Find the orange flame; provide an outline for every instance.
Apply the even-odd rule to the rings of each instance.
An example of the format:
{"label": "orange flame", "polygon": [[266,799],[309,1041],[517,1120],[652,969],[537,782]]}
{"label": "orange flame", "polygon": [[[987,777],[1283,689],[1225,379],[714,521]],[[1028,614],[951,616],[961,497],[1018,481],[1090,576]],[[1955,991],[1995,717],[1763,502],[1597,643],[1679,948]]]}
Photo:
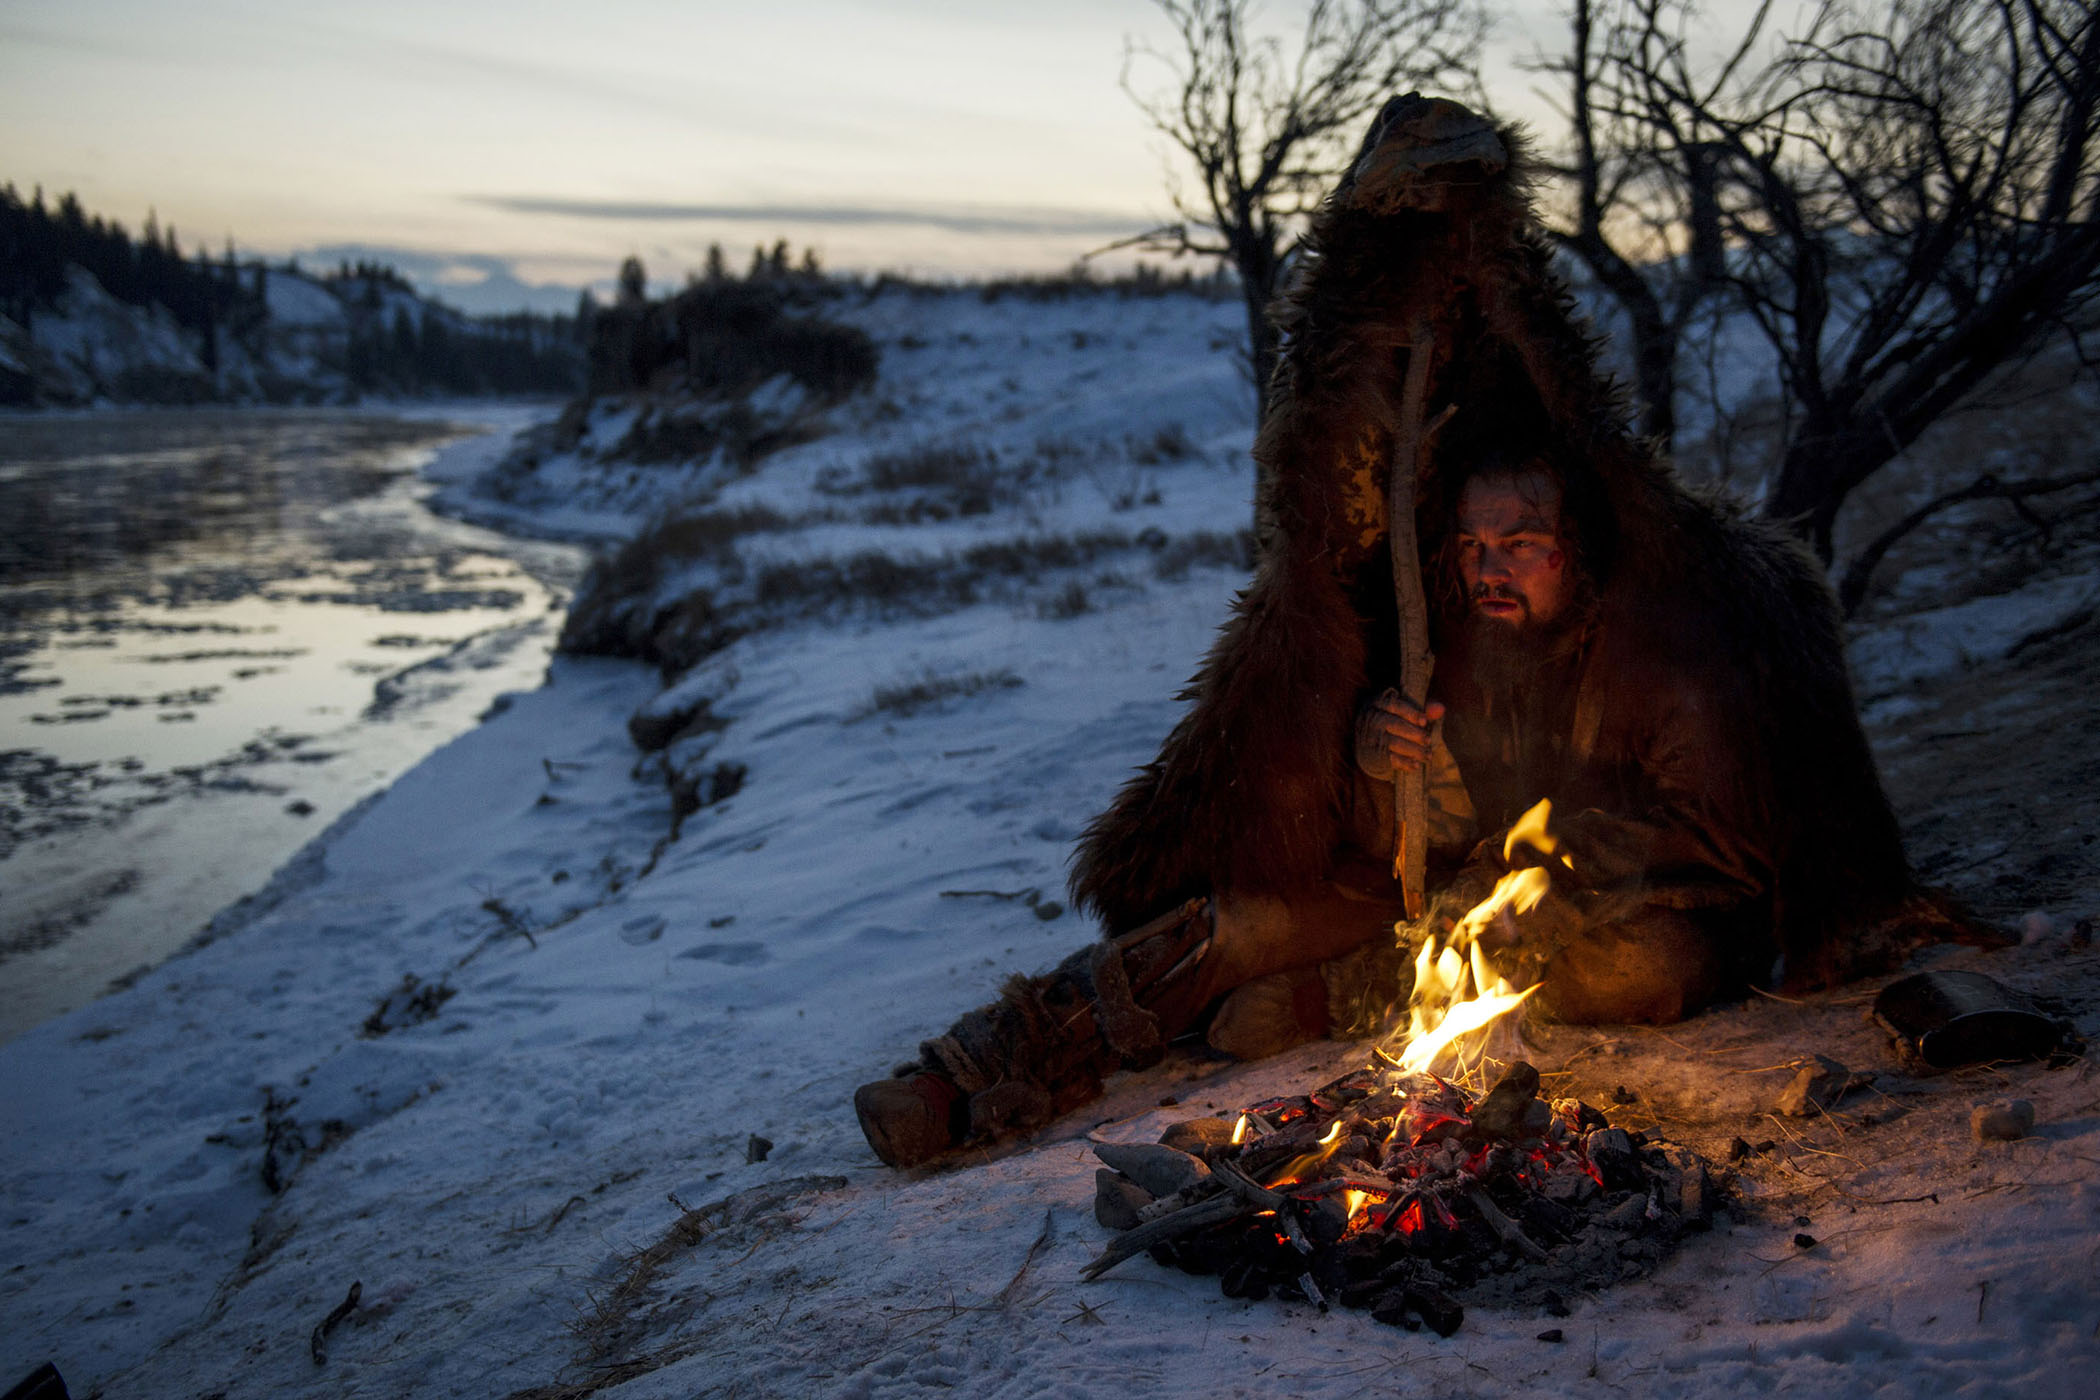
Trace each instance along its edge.
{"label": "orange flame", "polygon": [[[1417,954],[1408,1025],[1397,1037],[1402,1046],[1393,1058],[1402,1074],[1427,1073],[1447,1056],[1458,1062],[1461,1076],[1468,1051],[1478,1054],[1479,1033],[1522,1005],[1537,987],[1518,991],[1493,967],[1480,938],[1496,921],[1511,920],[1533,911],[1551,889],[1551,877],[1545,867],[1530,867],[1503,875],[1487,898],[1465,914],[1445,937],[1429,936]],[[1572,871],[1572,863],[1548,828],[1551,802],[1542,800],[1518,819],[1504,839],[1503,855],[1509,861],[1519,845],[1527,845]]]}
{"label": "orange flame", "polygon": [[1334,1121],[1329,1130],[1315,1145],[1319,1150],[1303,1154],[1293,1159],[1279,1172],[1272,1177],[1268,1184],[1272,1186],[1305,1179],[1332,1155],[1342,1140],[1343,1123],[1339,1118]]}

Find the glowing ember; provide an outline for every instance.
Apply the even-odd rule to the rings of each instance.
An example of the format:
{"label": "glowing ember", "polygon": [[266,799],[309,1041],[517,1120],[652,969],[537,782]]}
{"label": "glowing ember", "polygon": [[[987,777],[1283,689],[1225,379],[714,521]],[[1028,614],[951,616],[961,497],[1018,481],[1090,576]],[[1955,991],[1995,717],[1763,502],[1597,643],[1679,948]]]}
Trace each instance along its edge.
{"label": "glowing ember", "polygon": [[1135,1209],[1126,1200],[1135,1182],[1104,1170],[1096,1212],[1121,1202],[1123,1235],[1085,1272],[1090,1278],[1139,1253],[1217,1279],[1227,1297],[1257,1299],[1275,1293],[1314,1304],[1366,1308],[1377,1320],[1449,1334],[1461,1324],[1463,1308],[1453,1295],[1493,1275],[1511,1275],[1502,1293],[1536,1301],[1609,1285],[1653,1268],[1686,1231],[1706,1224],[1715,1190],[1699,1157],[1646,1135],[1612,1127],[1599,1112],[1574,1100],[1542,1101],[1538,1071],[1519,1060],[1481,1096],[1432,1074],[1403,1081],[1383,1068],[1361,1069],[1300,1096],[1257,1104],[1239,1116],[1239,1141],[1200,1151],[1210,1174]]}
{"label": "glowing ember", "polygon": [[[1489,1033],[1537,989],[1516,990],[1492,963],[1492,948],[1516,937],[1516,920],[1536,909],[1552,888],[1552,869],[1574,869],[1548,825],[1551,807],[1542,801],[1513,826],[1503,846],[1506,861],[1528,846],[1544,863],[1509,873],[1444,935],[1429,937],[1418,951],[1407,1023],[1374,1050],[1375,1063],[1305,1094],[1252,1104],[1237,1116],[1227,1143],[1193,1149],[1210,1173],[1139,1206],[1129,1203],[1137,1182],[1110,1169],[1099,1174],[1097,1217],[1125,1233],[1086,1271],[1090,1278],[1139,1253],[1218,1279],[1226,1297],[1255,1299],[1277,1293],[1316,1304],[1366,1308],[1379,1321],[1451,1335],[1464,1315],[1452,1293],[1492,1273],[1518,1271],[1540,1299],[1559,1299],[1553,1288],[1598,1288],[1652,1268],[1685,1230],[1704,1227],[1712,1206],[1713,1186],[1698,1155],[1608,1124],[1603,1115],[1576,1100],[1543,1101],[1538,1070],[1514,1059],[1492,1088],[1481,1092]],[[1215,1144],[1217,1123],[1185,1137],[1190,1144]]]}

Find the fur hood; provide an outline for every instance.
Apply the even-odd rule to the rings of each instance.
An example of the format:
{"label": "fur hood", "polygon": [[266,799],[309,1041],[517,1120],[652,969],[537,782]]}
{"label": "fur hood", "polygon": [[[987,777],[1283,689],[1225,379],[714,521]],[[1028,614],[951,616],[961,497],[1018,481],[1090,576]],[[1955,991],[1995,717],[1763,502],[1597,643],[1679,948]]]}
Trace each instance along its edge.
{"label": "fur hood", "polygon": [[1433,598],[1444,535],[1467,467],[1485,454],[1550,457],[1562,475],[1598,592],[1599,630],[1622,654],[1668,660],[1685,645],[1728,666],[1746,808],[1768,823],[1774,915],[1791,968],[1840,972],[1845,931],[1887,915],[1911,889],[1897,830],[1857,720],[1842,655],[1839,616],[1818,564],[1792,540],[1681,483],[1667,463],[1631,433],[1624,397],[1601,370],[1532,213],[1522,138],[1452,103],[1410,96],[1386,104],[1352,169],[1319,211],[1292,285],[1273,312],[1285,338],[1270,407],[1255,444],[1262,523],[1259,567],[1184,697],[1192,703],[1161,749],[1082,835],[1071,892],[1116,932],[1216,888],[1285,897],[1325,877],[1342,838],[1356,707],[1396,675],[1397,621],[1387,538],[1386,487],[1411,326],[1431,327],[1430,416],[1451,410],[1416,479],[1417,531]]}

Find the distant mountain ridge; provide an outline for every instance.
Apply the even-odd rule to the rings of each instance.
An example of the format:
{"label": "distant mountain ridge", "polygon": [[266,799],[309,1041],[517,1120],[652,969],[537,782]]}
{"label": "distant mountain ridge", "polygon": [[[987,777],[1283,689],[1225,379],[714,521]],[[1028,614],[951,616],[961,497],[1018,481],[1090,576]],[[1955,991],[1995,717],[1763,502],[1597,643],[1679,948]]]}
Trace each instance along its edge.
{"label": "distant mountain ridge", "polygon": [[61,407],[111,403],[345,403],[372,396],[572,394],[583,384],[587,332],[573,317],[525,313],[475,318],[421,295],[390,267],[365,261],[316,276],[296,266],[237,261],[230,246],[222,259],[183,256],[172,229],[162,232],[151,218],[136,241],[118,224],[88,215],[70,193],[48,209],[40,191],[26,203],[8,186],[0,187],[0,406]]}

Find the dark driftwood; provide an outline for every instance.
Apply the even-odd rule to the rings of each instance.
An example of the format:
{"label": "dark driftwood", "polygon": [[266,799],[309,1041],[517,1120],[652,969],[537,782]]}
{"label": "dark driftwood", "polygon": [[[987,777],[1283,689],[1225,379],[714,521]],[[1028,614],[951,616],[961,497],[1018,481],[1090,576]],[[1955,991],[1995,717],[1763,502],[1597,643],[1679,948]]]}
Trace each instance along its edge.
{"label": "dark driftwood", "polygon": [[1263,1186],[1229,1162],[1212,1163],[1213,1180],[1187,1190],[1223,1191],[1140,1224],[1115,1238],[1101,1256],[1083,1268],[1081,1277],[1090,1280],[1153,1246],[1192,1232],[1264,1210],[1280,1211],[1288,1202],[1286,1195]]}
{"label": "dark driftwood", "polygon": [[1262,1186],[1231,1162],[1220,1161],[1212,1165],[1213,1175],[1235,1195],[1254,1209],[1279,1210],[1287,1203],[1287,1198],[1281,1193]]}
{"label": "dark driftwood", "polygon": [[1082,1269],[1082,1278],[1091,1281],[1123,1261],[1149,1250],[1152,1246],[1212,1225],[1220,1224],[1254,1212],[1258,1208],[1228,1192],[1138,1226],[1113,1239],[1101,1256]]}
{"label": "dark driftwood", "polygon": [[1352,1190],[1388,1198],[1399,1196],[1404,1188],[1384,1176],[1366,1171],[1362,1171],[1329,1178],[1300,1187],[1294,1187],[1290,1194],[1298,1200],[1311,1200]]}

